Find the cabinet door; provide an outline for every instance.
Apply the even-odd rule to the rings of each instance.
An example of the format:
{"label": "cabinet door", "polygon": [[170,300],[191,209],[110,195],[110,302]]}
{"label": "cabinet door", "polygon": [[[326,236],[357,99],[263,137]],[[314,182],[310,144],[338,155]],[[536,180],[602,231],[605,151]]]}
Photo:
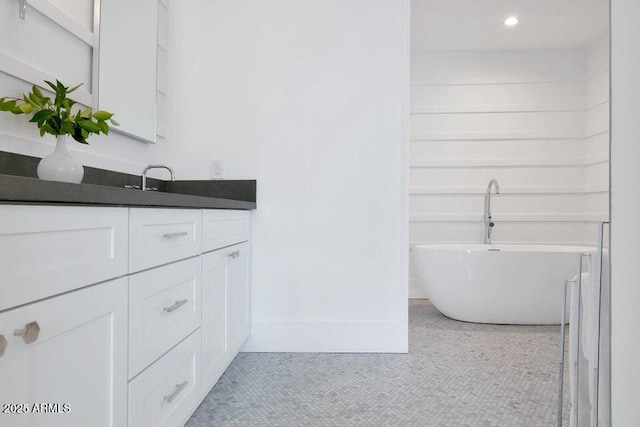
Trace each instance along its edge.
{"label": "cabinet door", "polygon": [[[20,405],[12,409],[30,413],[24,414],[0,414],[0,424],[14,427],[53,426],[75,427],[98,426],[120,427],[127,424],[127,333],[126,329],[127,309],[127,280],[123,278],[8,311],[0,314],[0,332],[8,341],[5,353],[0,359],[0,402]],[[32,328],[28,328],[25,337],[13,333],[36,321],[40,332],[35,334]]]}
{"label": "cabinet door", "polygon": [[212,388],[236,355],[240,347],[249,335],[250,327],[249,244],[245,243],[203,254],[202,317],[203,379],[203,392],[207,393]]}
{"label": "cabinet door", "polygon": [[250,331],[250,306],[251,302],[250,293],[249,266],[249,243],[244,243],[230,248],[234,251],[236,256],[229,261],[228,274],[228,298],[227,302],[228,324],[228,337],[230,349],[234,358],[237,353],[244,342],[248,338]]}
{"label": "cabinet door", "polygon": [[202,324],[201,328],[202,336],[203,392],[205,395],[214,386],[230,362],[227,335],[227,309],[228,287],[228,274],[229,262],[232,256],[232,248],[222,249],[202,255]]}

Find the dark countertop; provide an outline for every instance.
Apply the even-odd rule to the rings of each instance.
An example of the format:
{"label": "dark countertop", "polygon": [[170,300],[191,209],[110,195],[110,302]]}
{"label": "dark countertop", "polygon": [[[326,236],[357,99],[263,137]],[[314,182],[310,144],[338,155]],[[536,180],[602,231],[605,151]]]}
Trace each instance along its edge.
{"label": "dark countertop", "polygon": [[256,209],[256,190],[257,184],[255,180],[213,180],[167,181],[150,178],[146,181],[150,187],[155,187],[160,191],[144,191],[124,188],[125,185],[141,185],[141,176],[85,166],[83,184],[74,184],[41,180],[36,177],[36,171],[40,158],[0,151],[0,203],[10,203],[69,204],[115,206],[232,209]]}
{"label": "dark countertop", "polygon": [[[8,175],[0,175],[0,203],[72,204],[143,207],[170,207],[193,208],[240,209],[247,210],[256,208],[255,195],[255,181],[189,181],[165,182],[165,189],[177,192],[145,191],[93,184],[75,184],[41,180],[36,178]],[[234,198],[233,183],[239,184],[234,187],[242,187],[239,196]],[[253,201],[245,199],[251,199],[250,187],[253,187]],[[217,193],[225,197],[214,197]]]}

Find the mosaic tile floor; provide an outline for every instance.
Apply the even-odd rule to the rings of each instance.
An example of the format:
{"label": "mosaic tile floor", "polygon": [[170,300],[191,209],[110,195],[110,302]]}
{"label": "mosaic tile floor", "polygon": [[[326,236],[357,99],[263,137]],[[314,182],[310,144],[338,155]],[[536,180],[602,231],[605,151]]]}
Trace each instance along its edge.
{"label": "mosaic tile floor", "polygon": [[427,300],[411,300],[410,305],[409,354],[323,354],[291,353],[240,353],[186,425],[190,427],[257,426],[297,427],[308,426],[346,427],[357,426],[475,427],[480,426],[546,427],[556,425],[558,326],[520,326],[472,324],[451,320],[439,313]]}

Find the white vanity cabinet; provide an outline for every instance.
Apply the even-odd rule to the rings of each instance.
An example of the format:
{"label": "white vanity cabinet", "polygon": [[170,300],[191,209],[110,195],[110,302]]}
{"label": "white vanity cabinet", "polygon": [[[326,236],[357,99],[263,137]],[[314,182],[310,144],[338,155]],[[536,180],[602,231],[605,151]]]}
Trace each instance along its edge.
{"label": "white vanity cabinet", "polygon": [[[0,313],[0,332],[8,343],[0,361],[0,402],[5,413],[0,414],[0,425],[17,427],[46,426],[83,427],[89,426],[120,427],[127,424],[127,312],[127,280],[122,278]],[[20,329],[24,329],[24,336],[19,335]]]}
{"label": "white vanity cabinet", "polygon": [[[0,414],[0,425],[31,426],[179,427],[184,425],[236,355],[249,334],[250,325],[249,228],[250,212],[238,210],[0,205],[0,321],[0,403],[14,405],[6,410],[16,414]],[[41,405],[46,413],[33,413],[35,405]]]}
{"label": "white vanity cabinet", "polygon": [[250,325],[249,236],[250,212],[227,210],[130,209],[130,261],[129,301],[129,427],[170,427],[183,425],[232,361],[249,334]]}

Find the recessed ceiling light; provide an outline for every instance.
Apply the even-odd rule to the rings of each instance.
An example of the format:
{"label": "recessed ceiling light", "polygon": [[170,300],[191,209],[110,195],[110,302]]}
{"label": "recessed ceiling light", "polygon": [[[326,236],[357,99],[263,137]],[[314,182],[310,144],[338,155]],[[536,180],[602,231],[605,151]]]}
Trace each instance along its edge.
{"label": "recessed ceiling light", "polygon": [[512,27],[518,24],[519,20],[518,18],[514,16],[509,16],[511,17],[506,18],[503,24],[509,27]]}

